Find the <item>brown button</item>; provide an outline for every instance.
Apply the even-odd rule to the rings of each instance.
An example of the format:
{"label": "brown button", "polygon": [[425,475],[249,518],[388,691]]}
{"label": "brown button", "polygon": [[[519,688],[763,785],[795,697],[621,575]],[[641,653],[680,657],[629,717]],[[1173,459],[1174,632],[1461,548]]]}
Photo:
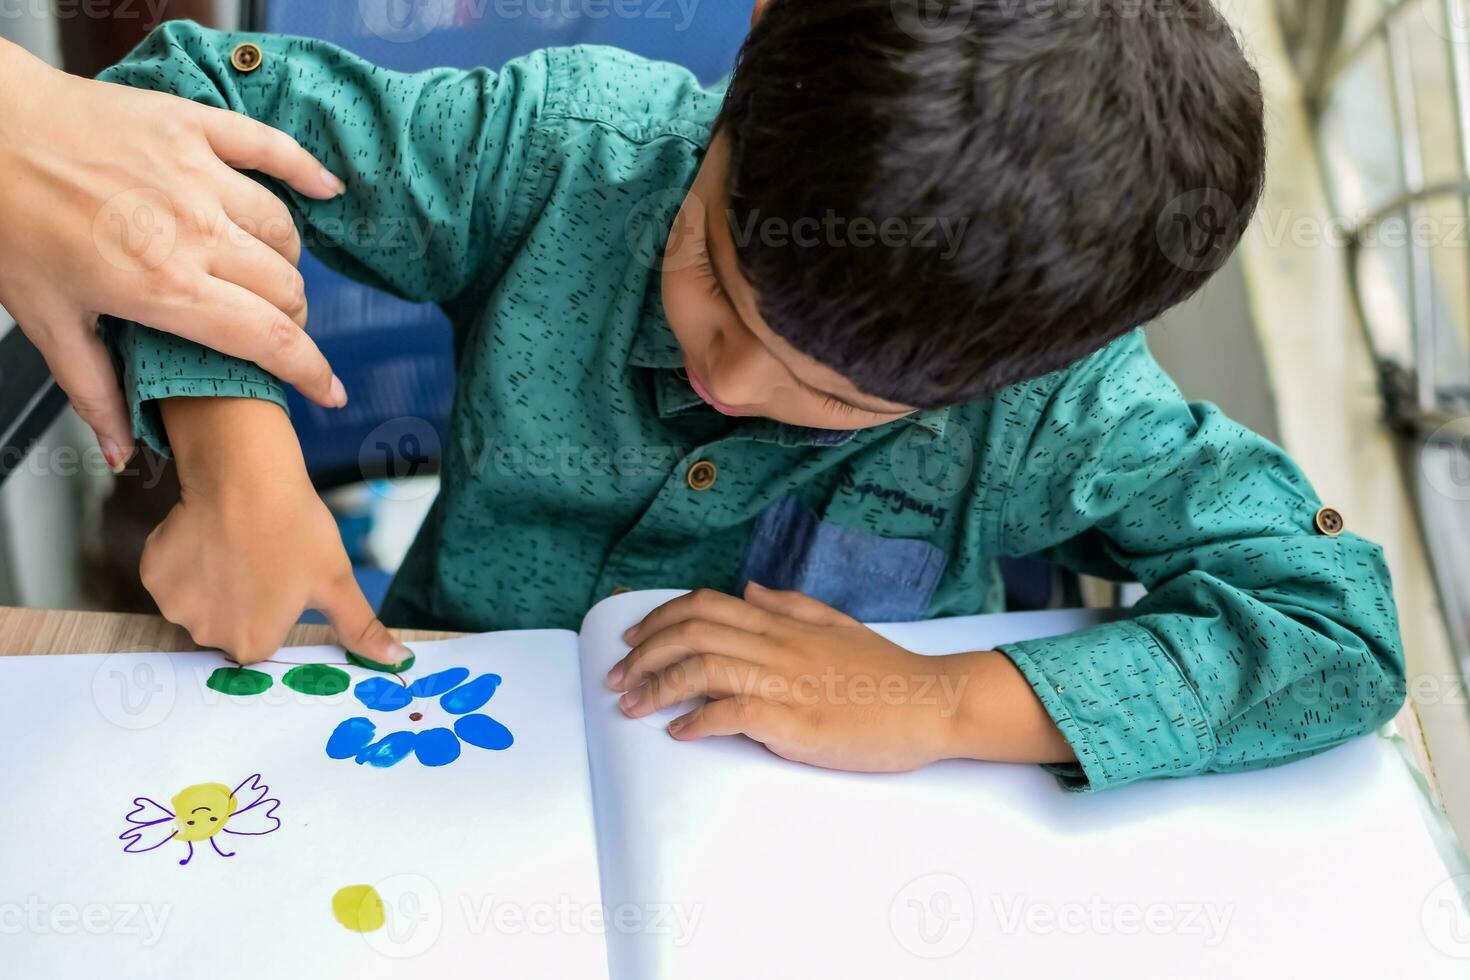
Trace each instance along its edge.
{"label": "brown button", "polygon": [[1315,525],[1322,534],[1335,537],[1341,534],[1345,528],[1345,522],[1339,511],[1330,507],[1322,507],[1315,516]]}
{"label": "brown button", "polygon": [[612,589],[609,596],[616,596],[626,594],[632,592],[631,588],[623,585],[619,585]]}
{"label": "brown button", "polygon": [[251,73],[258,69],[263,62],[263,53],[258,45],[249,42],[237,45],[234,49],[231,56],[231,63],[235,69],[243,73]]}
{"label": "brown button", "polygon": [[718,472],[717,465],[708,460],[701,460],[691,466],[686,477],[688,485],[693,490],[702,492],[711,488],[717,480]]}

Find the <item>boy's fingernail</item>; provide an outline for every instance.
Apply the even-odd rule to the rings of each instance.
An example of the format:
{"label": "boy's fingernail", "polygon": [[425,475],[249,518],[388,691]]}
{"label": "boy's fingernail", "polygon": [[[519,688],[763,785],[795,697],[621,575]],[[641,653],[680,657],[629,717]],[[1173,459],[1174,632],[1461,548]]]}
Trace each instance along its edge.
{"label": "boy's fingernail", "polygon": [[394,662],[386,663],[363,657],[350,651],[346,651],[346,658],[350,663],[363,668],[376,671],[396,674],[404,672],[413,666],[416,656],[407,647],[395,643],[388,651],[390,657],[394,658]]}
{"label": "boy's fingernail", "polygon": [[343,382],[335,374],[332,379],[330,390],[330,397],[333,404],[338,408],[345,407],[348,401],[348,397]]}
{"label": "boy's fingernail", "polygon": [[619,700],[619,706],[625,712],[632,710],[638,703],[641,696],[639,691],[630,691],[623,694]]}
{"label": "boy's fingernail", "polygon": [[621,682],[625,673],[625,667],[620,663],[612,668],[608,673],[606,679],[607,685],[611,688],[616,689]]}
{"label": "boy's fingernail", "polygon": [[671,721],[667,727],[668,732],[672,735],[677,735],[679,731],[683,729],[687,723],[687,717],[680,717]]}
{"label": "boy's fingernail", "polygon": [[748,588],[755,591],[768,591],[765,586],[754,580],[750,580],[748,583]]}
{"label": "boy's fingernail", "polygon": [[639,628],[639,624],[635,624],[624,631],[622,638],[625,643],[631,646],[634,642]]}
{"label": "boy's fingernail", "polygon": [[324,167],[322,170],[323,181],[329,190],[335,194],[339,195],[345,191],[346,187],[345,183],[333,173]]}
{"label": "boy's fingernail", "polygon": [[99,445],[109,467],[114,474],[121,474],[126,466],[126,460],[115,440],[107,436],[99,440]]}

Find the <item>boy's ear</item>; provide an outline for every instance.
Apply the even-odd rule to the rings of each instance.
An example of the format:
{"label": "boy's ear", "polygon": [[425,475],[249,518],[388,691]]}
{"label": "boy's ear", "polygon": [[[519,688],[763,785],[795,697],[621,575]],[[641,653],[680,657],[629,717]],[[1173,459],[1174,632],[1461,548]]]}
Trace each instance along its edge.
{"label": "boy's ear", "polygon": [[754,28],[769,0],[755,0],[751,15],[751,27]]}

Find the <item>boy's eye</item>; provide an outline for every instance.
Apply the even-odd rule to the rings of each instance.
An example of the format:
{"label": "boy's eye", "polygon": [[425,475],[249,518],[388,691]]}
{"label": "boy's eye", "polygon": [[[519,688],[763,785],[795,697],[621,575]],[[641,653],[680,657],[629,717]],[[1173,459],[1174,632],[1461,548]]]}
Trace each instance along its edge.
{"label": "boy's eye", "polygon": [[824,407],[837,411],[841,414],[850,414],[858,411],[856,408],[831,396],[826,396],[824,403]]}
{"label": "boy's eye", "polygon": [[709,253],[707,241],[702,241],[700,247],[698,274],[699,279],[707,283],[710,296],[717,299],[724,298],[724,292],[714,271],[712,258]]}

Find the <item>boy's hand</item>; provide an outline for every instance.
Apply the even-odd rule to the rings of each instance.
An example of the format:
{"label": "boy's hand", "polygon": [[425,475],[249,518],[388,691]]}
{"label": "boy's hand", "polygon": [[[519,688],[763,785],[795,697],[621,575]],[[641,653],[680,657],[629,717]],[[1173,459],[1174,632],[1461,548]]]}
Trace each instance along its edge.
{"label": "boy's hand", "polygon": [[197,644],[223,649],[244,665],[273,657],[305,608],[322,610],[348,650],[384,664],[397,664],[411,655],[383,628],[357,585],[336,524],[310,483],[289,418],[276,404],[245,399],[170,399],[163,403],[164,418],[178,461],[182,500],[148,539],[141,563],[142,580],[167,619],[188,629]]}
{"label": "boy's hand", "polygon": [[862,771],[906,771],[955,755],[956,712],[970,678],[962,658],[921,656],[899,647],[855,620],[802,593],[771,591],[751,582],[744,600],[707,590],[690,593],[655,610],[623,637],[635,648],[608,673],[608,686],[627,693],[619,702],[625,714],[635,718],[698,697],[713,699],[670,724],[670,733],[681,741],[742,732],[784,758],[829,768]]}

